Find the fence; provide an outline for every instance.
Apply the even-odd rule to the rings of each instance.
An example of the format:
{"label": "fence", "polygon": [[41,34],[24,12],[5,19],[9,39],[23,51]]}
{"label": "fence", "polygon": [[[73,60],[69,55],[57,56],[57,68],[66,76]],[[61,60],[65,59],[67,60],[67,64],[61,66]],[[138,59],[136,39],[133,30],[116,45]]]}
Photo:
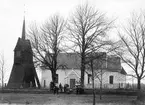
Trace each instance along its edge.
{"label": "fence", "polygon": [[[102,88],[105,89],[137,89],[137,85],[136,84],[122,83],[118,83],[114,84],[102,84]],[[86,87],[84,88],[92,88],[92,84],[88,84],[84,86]],[[100,84],[95,84],[95,88],[100,88]]]}

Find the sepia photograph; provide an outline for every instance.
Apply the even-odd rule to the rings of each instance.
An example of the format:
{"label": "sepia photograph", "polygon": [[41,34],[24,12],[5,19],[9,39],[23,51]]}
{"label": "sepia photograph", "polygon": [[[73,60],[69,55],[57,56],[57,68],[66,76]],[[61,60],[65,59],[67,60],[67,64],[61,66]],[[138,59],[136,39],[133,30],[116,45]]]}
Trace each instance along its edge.
{"label": "sepia photograph", "polygon": [[0,105],[145,105],[145,4],[145,0],[0,0]]}

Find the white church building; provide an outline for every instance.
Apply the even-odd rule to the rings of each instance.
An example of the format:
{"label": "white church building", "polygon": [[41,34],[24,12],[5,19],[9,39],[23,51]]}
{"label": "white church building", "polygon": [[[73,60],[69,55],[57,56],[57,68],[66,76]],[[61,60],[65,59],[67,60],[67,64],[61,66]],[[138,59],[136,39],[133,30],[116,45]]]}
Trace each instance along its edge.
{"label": "white church building", "polygon": [[[107,56],[105,52],[105,56],[104,56],[106,60],[105,59],[102,63],[101,61],[101,66],[99,67],[94,66],[94,76],[95,88],[99,88],[101,83],[103,88],[109,88],[113,89],[120,88],[125,88],[126,80],[126,76],[127,74],[121,65],[121,61],[119,57],[111,56]],[[73,88],[76,84],[80,84],[81,73],[80,68],[80,56],[75,53],[60,53],[58,56],[58,64],[62,64],[65,65],[65,68],[62,68],[58,69],[56,73],[57,73],[58,81],[57,79],[58,84],[62,84],[63,87],[65,85],[63,84],[68,84],[70,88]],[[38,76],[39,77],[42,88],[48,88],[50,87],[50,83],[52,80],[51,72],[50,70],[43,67],[39,67],[37,70]],[[85,88],[92,88],[92,74],[91,70],[87,67],[86,68],[84,79],[84,84]],[[99,65],[96,63],[94,63],[94,65]]]}

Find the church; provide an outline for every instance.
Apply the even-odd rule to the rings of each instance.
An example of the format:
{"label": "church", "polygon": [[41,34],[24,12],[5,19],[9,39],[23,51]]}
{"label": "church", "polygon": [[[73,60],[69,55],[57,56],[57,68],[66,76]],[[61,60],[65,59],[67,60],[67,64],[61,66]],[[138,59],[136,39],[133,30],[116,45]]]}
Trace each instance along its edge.
{"label": "church", "polygon": [[30,41],[27,38],[26,40],[25,24],[25,18],[24,16],[22,31],[22,37],[20,38],[18,38],[18,40],[14,50],[14,61],[12,69],[9,80],[7,86],[7,88],[28,88],[32,87],[34,88],[39,87],[40,89],[40,85],[38,77],[34,66],[33,59],[33,54]]}
{"label": "church", "polygon": [[[102,62],[100,67],[94,67],[94,70],[95,88],[100,88],[100,84],[102,83],[102,87],[105,88],[110,89],[125,88],[126,84],[126,76],[127,74],[123,67],[121,65],[121,60],[119,57],[111,56],[110,56],[105,53],[103,54],[105,55],[104,58],[107,59]],[[56,73],[57,73],[57,83],[59,84],[61,83],[63,87],[66,84],[68,84],[70,88],[74,88],[75,86],[80,84],[81,73],[80,68],[80,57],[78,54],[74,53],[60,53],[58,56],[58,62],[60,65],[64,65],[67,67],[65,68],[59,68]],[[46,68],[42,66],[42,67],[37,68],[37,71],[39,71],[39,77],[42,88],[50,88],[50,82],[52,81],[51,74],[49,68]],[[92,73],[90,69],[86,67],[86,69],[84,79],[84,87],[87,88],[92,88]],[[98,62],[97,64],[94,65],[98,65]]]}

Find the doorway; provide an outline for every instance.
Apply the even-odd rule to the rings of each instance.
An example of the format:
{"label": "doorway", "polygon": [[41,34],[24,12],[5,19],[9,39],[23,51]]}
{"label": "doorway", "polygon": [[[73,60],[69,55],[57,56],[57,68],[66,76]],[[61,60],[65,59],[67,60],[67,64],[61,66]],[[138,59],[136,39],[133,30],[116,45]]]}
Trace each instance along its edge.
{"label": "doorway", "polygon": [[74,88],[75,86],[75,79],[70,79],[70,88]]}

